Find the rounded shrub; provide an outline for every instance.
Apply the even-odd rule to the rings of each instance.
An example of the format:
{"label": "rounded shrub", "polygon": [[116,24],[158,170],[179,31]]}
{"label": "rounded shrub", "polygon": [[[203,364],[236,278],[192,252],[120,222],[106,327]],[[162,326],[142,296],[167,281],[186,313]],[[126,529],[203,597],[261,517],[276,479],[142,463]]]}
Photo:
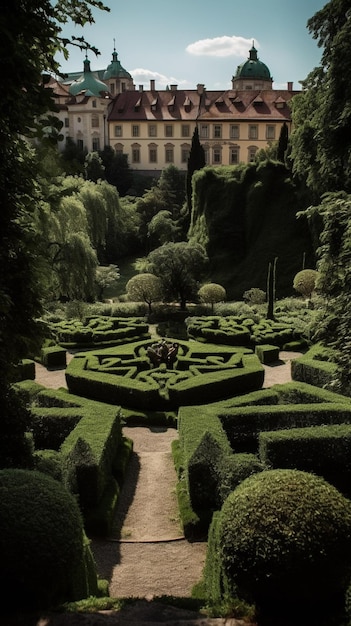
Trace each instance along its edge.
{"label": "rounded shrub", "polygon": [[81,515],[76,501],[60,483],[48,476],[36,471],[16,469],[0,470],[0,552],[1,556],[0,577],[0,591],[3,598],[16,597],[16,609],[25,610],[42,609],[52,607],[63,602],[81,599],[97,593],[97,579],[94,561],[84,533]]}
{"label": "rounded shrub", "polygon": [[294,610],[326,608],[343,595],[349,582],[351,569],[351,502],[322,478],[298,470],[267,470],[246,479],[229,495],[222,508],[218,523],[218,542],[221,547],[222,570],[232,593],[254,603],[264,611],[280,606]]}

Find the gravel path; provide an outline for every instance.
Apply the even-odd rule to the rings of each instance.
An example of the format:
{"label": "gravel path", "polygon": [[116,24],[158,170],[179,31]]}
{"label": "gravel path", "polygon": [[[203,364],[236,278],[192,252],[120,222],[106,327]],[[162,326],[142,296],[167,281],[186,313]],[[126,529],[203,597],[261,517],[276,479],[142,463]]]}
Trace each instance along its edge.
{"label": "gravel path", "polygon": [[[152,596],[169,595],[184,597],[190,596],[192,587],[201,577],[206,551],[206,542],[190,543],[183,538],[179,524],[175,492],[176,477],[171,454],[171,443],[177,436],[177,431],[173,429],[151,429],[138,427],[132,428],[124,427],[124,433],[134,441],[134,450],[119,501],[115,524],[111,538],[105,541],[92,540],[92,546],[99,574],[110,581],[110,596],[115,597],[131,597],[148,598]],[[290,361],[299,356],[299,353],[280,352],[280,362],[265,367],[265,375],[264,388],[291,380]],[[36,363],[36,381],[48,387],[53,388],[66,387],[64,369],[50,371]],[[67,352],[67,363],[74,356]]]}

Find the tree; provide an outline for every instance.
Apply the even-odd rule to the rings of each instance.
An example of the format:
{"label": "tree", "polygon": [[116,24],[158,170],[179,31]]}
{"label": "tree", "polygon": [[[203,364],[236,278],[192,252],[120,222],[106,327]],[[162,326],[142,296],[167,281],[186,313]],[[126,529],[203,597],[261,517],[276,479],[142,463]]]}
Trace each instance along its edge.
{"label": "tree", "polygon": [[224,287],[218,284],[214,283],[206,283],[199,288],[198,295],[202,302],[210,304],[212,313],[214,309],[214,304],[226,300],[226,291]]}
{"label": "tree", "polygon": [[152,218],[149,224],[148,229],[148,235],[151,241],[151,247],[156,247],[153,242],[157,242],[157,245],[162,245],[171,241],[175,241],[177,237],[178,230],[176,225],[172,218],[171,213],[167,210],[161,210]]}
{"label": "tree", "polygon": [[152,303],[162,300],[162,283],[159,277],[150,273],[142,273],[137,275],[136,275],[129,280],[126,286],[127,293],[130,300],[138,302],[145,302],[148,306],[149,316],[152,311]]}
{"label": "tree", "polygon": [[103,294],[104,290],[116,283],[120,276],[119,270],[117,266],[113,264],[106,266],[97,266],[96,271],[95,282],[97,290],[97,296],[100,301],[103,299]]}
{"label": "tree", "polygon": [[196,126],[193,134],[191,148],[188,160],[188,164],[186,182],[186,194],[187,204],[188,222],[188,226],[190,223],[190,219],[192,204],[192,177],[195,171],[203,168],[206,164],[205,153],[204,149],[200,142],[199,137],[198,127]]}
{"label": "tree", "polygon": [[285,156],[288,145],[288,127],[285,121],[284,122],[281,128],[278,142],[277,153],[277,159],[283,163],[285,162]]}
{"label": "tree", "polygon": [[[45,262],[40,256],[42,248],[41,238],[35,229],[34,216],[43,199],[36,181],[34,151],[29,145],[27,139],[38,133],[38,119],[43,128],[50,126],[51,120],[47,117],[55,108],[52,91],[45,87],[49,73],[59,74],[59,66],[54,57],[60,50],[67,57],[68,40],[60,37],[61,26],[70,18],[81,25],[93,22],[91,7],[105,8],[99,0],[79,0],[73,3],[61,0],[54,3],[49,0],[3,0],[1,5],[0,36],[0,56],[4,62],[2,77],[3,94],[0,103],[0,177],[1,199],[0,226],[0,376],[2,383],[0,390],[0,415],[9,415],[8,408],[7,390],[19,360],[38,348],[39,328],[35,320],[40,316],[46,279],[42,272]],[[6,437],[16,417],[0,423],[0,438]],[[85,48],[90,47],[83,39],[75,40],[73,44]]]}
{"label": "tree", "polygon": [[99,180],[103,180],[105,177],[105,168],[100,157],[98,152],[90,152],[86,155],[84,164],[85,178],[96,183]]}
{"label": "tree", "polygon": [[318,290],[325,299],[325,307],[317,318],[314,339],[321,341],[333,349],[338,367],[335,388],[347,395],[351,394],[350,372],[351,368],[351,342],[350,338],[351,316],[350,304],[351,284],[351,196],[344,192],[325,194],[320,206],[310,207],[306,213],[313,220],[315,213],[322,219],[323,227],[320,237],[320,245],[317,264],[318,276]]}
{"label": "tree", "polygon": [[198,244],[189,244],[185,242],[183,242],[165,244],[150,253],[147,259],[150,272],[158,276],[161,280],[166,299],[178,299],[181,310],[186,310],[186,301],[196,298],[200,282],[204,275],[206,270],[208,259],[204,248]]}
{"label": "tree", "polygon": [[292,115],[294,130],[291,137],[292,150],[293,172],[305,180],[317,199],[325,192],[343,190],[351,192],[351,71],[349,61],[351,53],[351,25],[349,0],[331,0],[308,21],[308,29],[323,50],[320,65],[311,72],[303,83],[303,92],[292,99]]}
{"label": "tree", "polygon": [[294,289],[304,296],[309,299],[315,289],[318,276],[318,271],[311,269],[304,269],[297,273],[294,278],[293,285]]}
{"label": "tree", "polygon": [[116,187],[120,196],[125,196],[128,191],[133,185],[133,175],[129,167],[128,160],[128,156],[125,154],[117,154],[111,146],[105,146],[104,150],[99,153],[105,170],[105,177],[108,182]]}

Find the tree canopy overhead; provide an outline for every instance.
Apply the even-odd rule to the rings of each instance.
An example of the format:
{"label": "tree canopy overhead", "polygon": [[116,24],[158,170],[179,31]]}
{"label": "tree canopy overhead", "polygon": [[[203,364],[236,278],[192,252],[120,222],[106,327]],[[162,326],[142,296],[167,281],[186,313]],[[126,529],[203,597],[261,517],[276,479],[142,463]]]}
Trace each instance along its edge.
{"label": "tree canopy overhead", "polygon": [[318,40],[318,45],[323,49],[320,66],[314,69],[303,82],[303,92],[292,99],[294,132],[292,134],[292,150],[293,172],[305,180],[317,199],[325,192],[342,190],[351,191],[351,68],[349,60],[351,56],[351,17],[349,0],[331,0],[309,20],[307,26],[314,39]]}
{"label": "tree canopy overhead", "polygon": [[[41,269],[41,261],[38,255],[38,240],[33,225],[33,213],[41,200],[40,191],[36,183],[36,169],[32,151],[25,139],[37,131],[37,121],[43,116],[42,124],[47,126],[46,114],[55,108],[51,90],[45,86],[45,74],[59,73],[59,66],[55,56],[61,51],[67,58],[69,41],[61,37],[62,25],[70,19],[81,25],[93,22],[92,7],[109,10],[98,0],[59,0],[55,3],[48,0],[3,0],[1,7],[0,34],[0,49],[2,88],[2,97],[0,103],[0,181],[1,195],[0,236],[0,375],[5,379],[9,378],[10,363],[14,364],[28,351],[28,341],[38,335],[33,319],[40,313],[43,282]],[[72,43],[84,48],[92,48],[83,39],[74,39]]]}

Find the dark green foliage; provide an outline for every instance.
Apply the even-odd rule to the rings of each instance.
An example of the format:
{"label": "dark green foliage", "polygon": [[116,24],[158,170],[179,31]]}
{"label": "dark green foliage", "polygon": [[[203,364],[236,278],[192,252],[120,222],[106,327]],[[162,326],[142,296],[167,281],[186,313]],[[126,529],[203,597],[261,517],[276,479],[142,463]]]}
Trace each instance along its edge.
{"label": "dark green foliage", "polygon": [[55,480],[39,472],[20,470],[1,470],[0,475],[0,498],[2,504],[0,514],[0,528],[1,556],[0,585],[3,598],[12,598],[15,589],[16,599],[16,609],[26,610],[51,608],[63,602],[77,600],[97,593],[97,580],[95,567],[89,546],[85,543],[82,519],[76,502],[63,486]]}
{"label": "dark green foliage", "polygon": [[32,432],[36,450],[41,449],[47,449],[58,450],[65,439],[75,427],[82,417],[82,413],[81,409],[73,407],[36,407],[31,410],[32,418],[30,431]]}
{"label": "dark green foliage", "polygon": [[257,358],[250,350],[243,348],[232,348],[225,346],[204,346],[196,342],[179,342],[177,358],[173,366],[168,368],[164,362],[153,368],[146,353],[151,341],[127,344],[119,347],[105,349],[98,352],[80,353],[69,364],[66,370],[66,379],[69,390],[75,394],[110,403],[147,411],[159,411],[174,410],[181,405],[198,403],[200,398],[204,402],[211,402],[230,396],[259,388],[263,384],[264,371]]}
{"label": "dark green foliage", "polygon": [[102,496],[97,506],[89,510],[89,508],[85,510],[85,528],[89,536],[100,537],[107,537],[111,532],[113,525],[115,513],[120,491],[118,483],[111,477],[107,483]]}
{"label": "dark green foliage", "polygon": [[292,180],[288,171],[282,163],[266,161],[262,163],[243,165],[235,167],[205,168],[193,175],[193,206],[192,221],[189,233],[190,241],[199,243],[206,248],[210,262],[212,280],[224,286],[229,300],[240,300],[244,292],[254,287],[265,291],[268,263],[278,256],[281,270],[277,274],[276,292],[278,298],[292,293],[293,276],[301,269],[302,252],[306,252],[306,261],[311,268],[314,264],[314,257],[308,225],[306,218],[296,219],[297,213],[307,207],[308,200],[302,199],[297,183]]}
{"label": "dark green foliage", "polygon": [[22,359],[22,361],[18,364],[16,372],[16,377],[18,381],[25,380],[35,380],[35,362],[31,359]]}
{"label": "dark green foliage", "polygon": [[351,404],[343,402],[342,395],[338,403],[326,402],[307,404],[278,405],[234,408],[219,414],[219,418],[233,448],[237,452],[257,452],[259,432],[266,431],[311,426],[318,426],[322,424],[334,424],[351,423]]}
{"label": "dark green foliage", "polygon": [[68,348],[81,347],[79,348],[101,345],[103,346],[123,344],[130,341],[135,341],[142,338],[146,339],[149,338],[148,326],[145,322],[143,318],[123,318],[111,316],[87,316],[84,320],[72,319],[48,323],[49,329],[60,345]]}
{"label": "dark green foliage", "polygon": [[261,432],[259,436],[259,454],[262,461],[272,468],[297,469],[319,475],[333,485],[347,497],[351,496],[351,427],[348,423],[330,426],[325,425],[271,432]]}
{"label": "dark green foliage", "polygon": [[267,468],[264,460],[260,460],[255,454],[241,453],[237,454],[232,454],[224,459],[223,459],[221,467],[221,480],[219,486],[219,500],[221,505],[232,491],[245,479],[254,474],[262,471]]}
{"label": "dark green foliage", "polygon": [[255,352],[259,359],[262,364],[267,364],[279,361],[279,347],[273,346],[268,344],[264,344],[255,347]]}
{"label": "dark green foliage", "polygon": [[30,430],[31,424],[31,415],[21,398],[17,394],[14,389],[8,387],[0,382],[0,413],[1,417],[0,424],[0,468],[26,468],[32,466],[32,444],[30,439],[26,434]]}
{"label": "dark green foliage", "polygon": [[274,320],[274,307],[276,295],[276,278],[277,256],[273,261],[268,263],[267,286],[267,299],[268,303],[267,312],[267,319]]}
{"label": "dark green foliage", "polygon": [[322,346],[321,344],[317,344],[309,349],[305,354],[291,362],[291,367],[292,379],[310,384],[318,387],[329,386],[336,379],[337,373],[337,365],[335,361],[335,352]]}
{"label": "dark green foliage", "polygon": [[277,160],[283,163],[285,162],[285,157],[288,146],[288,127],[285,121],[284,122],[281,128],[278,142],[277,153]]}
{"label": "dark green foliage", "polygon": [[206,162],[204,149],[200,142],[199,138],[199,134],[198,127],[196,126],[193,133],[191,149],[189,154],[187,174],[186,183],[186,187],[187,207],[189,218],[191,213],[192,207],[192,177],[195,171],[199,170],[204,167]]}
{"label": "dark green foliage", "polygon": [[66,368],[66,350],[58,346],[51,346],[49,347],[42,348],[41,353],[41,360],[44,366],[48,368],[52,368],[59,367]]}
{"label": "dark green foliage", "polygon": [[47,450],[36,450],[33,455],[34,469],[50,476],[56,480],[62,482],[62,460],[61,456],[59,452],[55,450],[45,449]]}
{"label": "dark green foliage", "polygon": [[258,607],[266,612],[278,609],[286,614],[293,612],[296,616],[310,609],[317,611],[321,606],[324,613],[346,591],[351,571],[351,503],[323,479],[304,472],[289,470],[272,470],[259,473],[243,481],[226,501],[218,518],[217,543],[220,550],[220,562],[226,578],[230,595],[239,595],[255,602]]}

